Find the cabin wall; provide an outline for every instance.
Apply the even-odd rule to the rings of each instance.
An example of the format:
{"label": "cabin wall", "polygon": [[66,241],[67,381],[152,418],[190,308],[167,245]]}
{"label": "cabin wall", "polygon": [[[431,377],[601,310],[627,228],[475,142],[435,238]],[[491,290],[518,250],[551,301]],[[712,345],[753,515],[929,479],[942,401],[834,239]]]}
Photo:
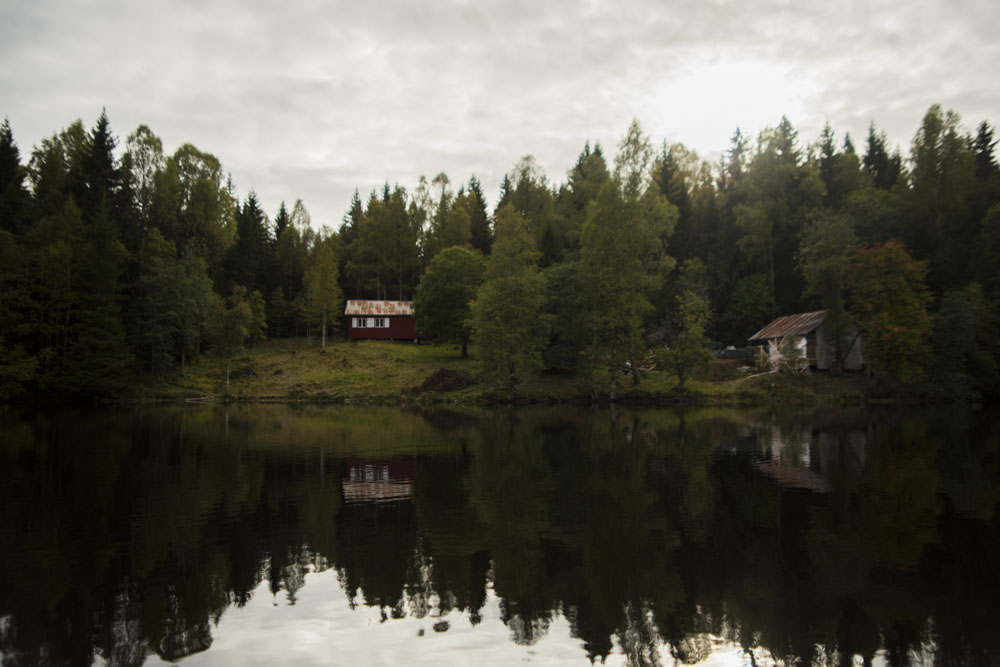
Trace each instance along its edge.
{"label": "cabin wall", "polygon": [[353,340],[369,339],[384,340],[416,340],[417,336],[414,317],[410,316],[382,316],[382,319],[387,319],[388,326],[382,327],[356,327],[357,320],[374,319],[374,316],[350,316],[349,321],[349,338]]}

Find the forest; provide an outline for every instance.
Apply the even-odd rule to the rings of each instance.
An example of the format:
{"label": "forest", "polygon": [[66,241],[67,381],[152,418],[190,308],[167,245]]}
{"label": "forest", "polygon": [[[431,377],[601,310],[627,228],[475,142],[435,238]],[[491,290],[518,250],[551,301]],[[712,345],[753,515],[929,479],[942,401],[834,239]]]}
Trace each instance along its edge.
{"label": "forest", "polygon": [[985,120],[971,133],[956,113],[933,105],[926,113],[905,156],[873,122],[860,149],[828,125],[812,142],[801,139],[787,117],[753,138],[737,129],[719,163],[709,163],[680,143],[655,144],[633,120],[611,157],[588,141],[561,183],[551,180],[528,155],[507,172],[492,210],[478,178],[453,183],[443,172],[409,190],[387,184],[363,198],[356,190],[338,229],[315,229],[300,199],[269,214],[253,190],[241,195],[218,158],[186,143],[169,156],[152,130],[143,124],[120,142],[103,111],[90,130],[77,120],[22,155],[8,121],[0,129],[0,400],[34,396],[127,397],[141,379],[170,377],[203,352],[231,356],[262,339],[311,336],[339,326],[344,299],[413,299],[420,335],[464,345],[474,342],[483,374],[515,387],[517,376],[530,371],[587,374],[597,394],[614,399],[621,368],[652,354],[679,375],[705,362],[708,341],[739,346],[775,316],[826,308],[833,331],[862,330],[869,371],[893,384],[923,386],[929,395],[949,400],[983,400],[1000,395],[997,319],[1000,312],[1000,184],[993,127]]}

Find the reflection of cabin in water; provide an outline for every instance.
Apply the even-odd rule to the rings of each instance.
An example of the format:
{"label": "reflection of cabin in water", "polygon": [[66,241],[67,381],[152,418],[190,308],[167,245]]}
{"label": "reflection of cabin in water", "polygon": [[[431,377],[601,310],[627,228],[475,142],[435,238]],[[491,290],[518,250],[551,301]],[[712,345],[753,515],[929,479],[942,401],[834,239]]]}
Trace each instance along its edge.
{"label": "reflection of cabin in water", "polygon": [[772,427],[758,432],[758,457],[754,463],[754,467],[782,486],[805,489],[816,492],[829,492],[835,480],[844,478],[857,479],[862,475],[866,456],[866,433],[859,429],[831,429],[816,432],[810,428],[786,429]]}
{"label": "reflection of cabin in water", "polygon": [[[784,353],[782,347],[792,346],[800,351],[805,363],[819,370],[829,370],[835,366],[837,352],[835,342],[826,325],[827,311],[823,310],[779,317],[749,338],[750,343],[766,343],[767,353],[773,365],[777,365]],[[862,366],[862,348],[860,332],[853,331],[846,338],[844,342],[845,355],[843,361],[843,370],[860,370]]]}
{"label": "reflection of cabin in water", "polygon": [[342,480],[344,501],[348,503],[363,502],[371,502],[382,503],[408,499],[411,493],[414,470],[414,462],[410,459],[363,459],[350,461],[344,479]]}

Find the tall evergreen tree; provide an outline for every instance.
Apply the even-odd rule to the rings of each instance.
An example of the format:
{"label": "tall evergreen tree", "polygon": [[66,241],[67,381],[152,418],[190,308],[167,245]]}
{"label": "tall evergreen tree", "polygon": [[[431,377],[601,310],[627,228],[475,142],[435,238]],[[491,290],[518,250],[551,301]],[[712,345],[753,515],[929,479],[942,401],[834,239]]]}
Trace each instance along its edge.
{"label": "tall evergreen tree", "polygon": [[9,120],[5,119],[0,129],[0,230],[5,230],[17,235],[23,235],[29,227],[30,194],[25,186],[27,171],[21,163],[19,150],[14,141]]}
{"label": "tall evergreen tree", "polygon": [[236,225],[237,235],[236,242],[230,250],[228,261],[230,278],[243,285],[251,292],[257,289],[267,289],[267,277],[272,273],[273,250],[274,244],[268,220],[257,199],[255,191],[251,191],[236,216]]}
{"label": "tall evergreen tree", "polygon": [[973,207],[975,188],[975,156],[970,149],[968,139],[962,132],[958,115],[953,112],[944,112],[940,106],[934,105],[928,110],[913,141],[912,156],[911,188],[909,192],[909,217],[904,239],[917,258],[930,260],[930,286],[936,291],[963,286],[973,278],[973,263],[969,261],[969,249],[973,248],[979,231],[979,220]]}
{"label": "tall evergreen tree", "polygon": [[286,208],[284,200],[280,205],[279,210],[274,219],[274,230],[273,239],[276,243],[281,234],[290,223],[290,216]]}
{"label": "tall evergreen tree", "polygon": [[122,320],[122,292],[120,278],[126,257],[126,250],[116,236],[110,213],[110,202],[102,198],[99,209],[89,222],[84,222],[80,262],[80,299],[72,317],[73,326],[66,356],[65,372],[59,383],[72,393],[84,396],[98,396],[117,395],[125,389],[129,378],[132,359],[126,344],[125,330]]}
{"label": "tall evergreen tree", "polygon": [[892,154],[888,152],[888,140],[885,132],[878,132],[874,123],[870,123],[865,154],[863,160],[864,167],[870,176],[874,187],[881,190],[887,190],[895,186],[902,174],[902,159],[898,152]]}
{"label": "tall evergreen tree", "polygon": [[470,243],[473,248],[478,250],[485,255],[489,254],[492,241],[492,234],[485,196],[480,182],[474,174],[469,180],[466,203],[470,218]]}

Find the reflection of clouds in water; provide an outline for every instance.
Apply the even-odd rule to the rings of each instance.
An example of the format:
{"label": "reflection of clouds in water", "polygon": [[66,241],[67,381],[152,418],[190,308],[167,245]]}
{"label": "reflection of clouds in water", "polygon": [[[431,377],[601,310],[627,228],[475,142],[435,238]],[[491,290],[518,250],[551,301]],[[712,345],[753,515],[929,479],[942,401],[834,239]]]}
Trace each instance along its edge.
{"label": "reflection of clouds in water", "polygon": [[[260,584],[245,607],[228,609],[212,632],[214,639],[210,650],[185,657],[183,665],[330,665],[474,665],[478,667],[505,666],[521,663],[550,666],[589,665],[582,641],[570,636],[570,624],[563,615],[554,615],[544,636],[530,646],[519,646],[510,640],[511,628],[502,623],[500,601],[491,589],[481,613],[484,621],[474,628],[464,612],[456,611],[440,616],[408,617],[382,622],[379,608],[361,606],[352,611],[334,570],[307,574],[295,605],[276,604],[265,581]],[[697,655],[700,665],[725,667],[748,664],[749,657],[737,644],[706,633],[689,634],[680,648],[683,656]],[[615,652],[603,663],[611,667],[628,664],[620,639],[614,638]],[[672,647],[657,639],[654,649],[664,664],[671,664]],[[777,664],[765,650],[754,649],[757,665]],[[146,665],[171,665],[154,654],[148,657]]]}
{"label": "reflection of clouds in water", "polygon": [[[569,636],[569,624],[563,616],[554,618],[544,639],[529,648],[518,646],[510,641],[510,629],[501,622],[499,600],[491,590],[482,611],[483,622],[474,628],[465,613],[454,611],[441,617],[405,618],[382,622],[379,608],[360,606],[352,612],[334,570],[307,574],[294,606],[284,605],[274,606],[267,582],[260,583],[246,607],[228,609],[213,632],[215,640],[210,651],[187,657],[184,665],[398,665],[512,665],[529,658],[532,664],[553,665],[589,665],[581,641]],[[146,665],[168,664],[152,654]],[[444,632],[442,623],[449,623]],[[608,664],[617,664],[609,658]]]}

